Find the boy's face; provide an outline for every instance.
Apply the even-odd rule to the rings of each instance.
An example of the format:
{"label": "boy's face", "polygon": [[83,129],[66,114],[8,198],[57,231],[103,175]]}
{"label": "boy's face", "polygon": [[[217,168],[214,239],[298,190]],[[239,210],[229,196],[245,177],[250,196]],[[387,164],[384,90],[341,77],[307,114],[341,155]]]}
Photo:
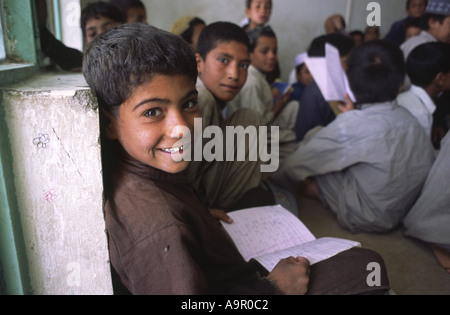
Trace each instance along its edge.
{"label": "boy's face", "polygon": [[235,41],[218,43],[216,47],[208,53],[205,61],[197,53],[197,60],[199,76],[209,91],[213,94],[216,99],[222,103],[226,103],[234,99],[246,82],[250,61],[249,52],[247,46],[241,43]]}
{"label": "boy's face", "polygon": [[88,44],[92,42],[97,36],[106,31],[116,26],[117,22],[107,17],[101,16],[98,19],[94,18],[88,20],[86,24],[85,32],[86,40]]}
{"label": "boy's face", "polygon": [[[194,118],[201,117],[197,104],[198,93],[193,80],[183,75],[172,76],[158,75],[149,82],[137,87],[130,98],[120,106],[118,115],[116,119],[110,117],[109,138],[118,140],[127,153],[139,161],[145,164],[169,173],[179,173],[186,169],[190,163],[181,159],[179,155],[190,151],[191,138],[186,139],[178,132],[180,127],[187,127],[193,136]],[[175,147],[180,141],[185,143],[181,146]]]}
{"label": "boy's face", "polygon": [[146,11],[144,8],[140,7],[130,7],[127,12],[127,23],[131,24],[132,23],[139,23],[148,24],[147,20],[147,16]]}
{"label": "boy's face", "polygon": [[421,17],[424,13],[426,9],[426,1],[424,0],[412,0],[407,11],[407,14],[412,17],[415,18]]}
{"label": "boy's face", "polygon": [[439,42],[443,42],[450,43],[450,16],[447,16],[442,23],[436,20],[432,19],[430,19],[429,23],[430,29],[429,27],[429,31]]}
{"label": "boy's face", "polygon": [[254,50],[250,55],[251,57],[251,61],[252,65],[261,71],[267,73],[269,73],[275,70],[277,63],[277,39],[272,37],[260,36],[257,40],[257,44]]}
{"label": "boy's face", "polygon": [[406,29],[406,40],[410,39],[411,38],[420,34],[422,30],[421,28],[413,26],[411,26]]}
{"label": "boy's face", "polygon": [[253,0],[251,4],[250,9],[246,8],[246,14],[252,24],[251,27],[252,28],[259,26],[264,26],[269,20],[271,15],[272,7],[272,1],[270,0]]}
{"label": "boy's face", "polygon": [[306,86],[310,84],[310,83],[314,81],[313,77],[309,70],[309,69],[306,64],[302,64],[304,65],[300,68],[300,70],[296,75],[297,81],[301,83],[302,85]]}

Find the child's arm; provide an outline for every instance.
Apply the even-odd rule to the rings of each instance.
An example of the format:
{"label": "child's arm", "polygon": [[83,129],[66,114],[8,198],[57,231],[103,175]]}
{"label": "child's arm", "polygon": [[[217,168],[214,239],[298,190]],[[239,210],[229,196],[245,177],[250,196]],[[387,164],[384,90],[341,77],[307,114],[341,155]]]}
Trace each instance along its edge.
{"label": "child's arm", "polygon": [[166,295],[189,295],[206,294],[208,289],[205,277],[196,259],[200,258],[199,246],[193,234],[185,227],[178,225],[174,225],[166,227],[161,227],[161,230],[146,237],[142,240],[135,239],[136,235],[130,235],[130,240],[134,245],[128,250],[124,245],[117,249],[116,243],[123,245],[124,241],[116,242],[112,239],[110,252],[113,264],[118,273],[127,276],[122,280],[130,292],[135,295],[151,295],[155,294]]}
{"label": "child's arm", "polygon": [[233,223],[233,221],[231,217],[229,217],[225,211],[216,209],[210,209],[210,212],[214,218],[219,219],[217,220],[222,221],[229,224]]}

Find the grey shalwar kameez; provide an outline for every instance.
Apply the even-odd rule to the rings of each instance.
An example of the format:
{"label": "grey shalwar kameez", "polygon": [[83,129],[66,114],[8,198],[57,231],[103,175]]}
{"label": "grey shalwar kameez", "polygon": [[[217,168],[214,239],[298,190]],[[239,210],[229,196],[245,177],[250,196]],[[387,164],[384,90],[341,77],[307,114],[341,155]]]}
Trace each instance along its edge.
{"label": "grey shalwar kameez", "polygon": [[425,183],[421,196],[403,221],[406,235],[422,240],[426,242],[438,245],[450,251],[450,189],[449,185],[450,181],[450,133],[443,139],[441,149]]}
{"label": "grey shalwar kameez", "polygon": [[429,139],[415,118],[406,110],[395,102],[365,105],[359,110],[355,110],[339,115],[336,120],[326,127],[313,129],[300,144],[296,152],[286,159],[273,177],[274,182],[290,187],[310,177],[315,177],[322,200],[337,216],[339,222],[353,232],[365,231],[370,232],[384,232],[395,229],[418,198],[434,160],[433,148]]}

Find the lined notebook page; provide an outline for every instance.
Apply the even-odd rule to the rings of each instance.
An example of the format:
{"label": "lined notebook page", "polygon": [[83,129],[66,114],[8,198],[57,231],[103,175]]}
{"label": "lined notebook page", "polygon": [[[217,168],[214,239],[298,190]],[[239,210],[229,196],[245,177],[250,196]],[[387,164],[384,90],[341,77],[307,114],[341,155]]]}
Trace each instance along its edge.
{"label": "lined notebook page", "polygon": [[263,265],[267,270],[271,271],[278,263],[282,259],[289,257],[304,257],[308,259],[311,265],[331,257],[341,252],[349,249],[353,247],[360,246],[360,242],[337,238],[319,238],[319,239],[286,249],[278,251],[274,253],[270,253],[263,256],[255,257],[255,259]]}
{"label": "lined notebook page", "polygon": [[296,257],[300,256],[308,259],[312,264],[331,257],[340,252],[355,246],[360,246],[359,242],[336,238],[324,238],[316,239],[306,226],[293,214],[281,206],[269,206],[235,211],[227,214],[235,221],[231,224],[227,224],[222,222],[222,224],[234,241],[237,247],[246,261],[248,261],[253,258],[259,261],[267,270],[271,271],[281,259],[286,258],[291,256]]}
{"label": "lined notebook page", "polygon": [[263,207],[241,210],[227,213],[235,221],[231,224],[222,223],[224,227],[233,239],[245,260],[249,260],[256,257],[279,250],[291,247],[296,245],[314,240],[314,236],[307,228],[297,217],[287,210],[280,206],[271,206],[269,207]]}

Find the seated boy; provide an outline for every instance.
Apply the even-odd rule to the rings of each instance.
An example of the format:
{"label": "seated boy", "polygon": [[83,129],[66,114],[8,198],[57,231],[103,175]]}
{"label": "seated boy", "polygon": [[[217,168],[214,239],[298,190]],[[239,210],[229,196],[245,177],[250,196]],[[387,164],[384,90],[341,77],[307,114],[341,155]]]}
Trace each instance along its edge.
{"label": "seated boy", "polygon": [[[132,294],[259,294],[294,294],[330,292],[336,294],[365,293],[374,291],[367,283],[367,264],[376,260],[382,265],[382,259],[371,251],[360,248],[344,252],[333,258],[317,264],[310,270],[308,261],[302,257],[284,259],[269,273],[254,262],[245,262],[226,233],[199,200],[189,184],[180,173],[188,166],[188,162],[180,157],[192,140],[181,138],[177,131],[187,127],[193,133],[194,118],[201,117],[197,105],[197,92],[195,86],[197,75],[196,62],[191,48],[180,37],[144,24],[127,24],[107,32],[98,37],[87,50],[83,65],[83,73],[88,83],[97,96],[103,120],[102,127],[109,151],[105,152],[105,216],[109,240],[111,262],[121,281]],[[383,265],[379,288],[384,292],[388,287],[386,273]],[[355,268],[355,257],[359,258],[359,268]],[[315,273],[327,272],[315,280]]]}
{"label": "seated boy", "polygon": [[[263,123],[260,114],[250,109],[243,109],[226,118],[222,115],[228,103],[235,98],[242,88],[246,81],[248,68],[250,64],[249,49],[249,40],[244,30],[235,24],[227,22],[217,22],[209,25],[203,30],[198,40],[196,57],[198,68],[197,90],[199,91],[199,105],[203,120],[203,129],[212,126],[219,126],[223,131],[228,126],[254,126],[258,127]],[[201,198],[209,207],[224,210],[236,209],[243,206],[240,202],[246,195],[259,187],[261,180],[260,161],[250,161],[248,157],[249,153],[249,144],[245,143],[246,156],[245,161],[234,160],[229,162],[216,160],[211,163],[206,163],[202,161],[193,161],[185,173],[193,183]],[[267,198],[267,193],[261,198],[253,200],[253,204],[246,204],[250,206],[273,204],[273,198]],[[222,148],[226,148],[226,138]]]}
{"label": "seated boy", "polygon": [[399,105],[403,106],[411,112],[417,119],[427,134],[431,142],[431,136],[433,121],[433,114],[437,108],[434,101],[440,93],[446,90],[450,90],[450,44],[438,42],[429,42],[421,45],[415,48],[408,57],[407,64],[407,72],[412,84],[409,90],[399,95],[398,100]]}
{"label": "seated boy", "polygon": [[431,245],[434,254],[440,266],[450,273],[450,211],[449,207],[450,203],[450,193],[448,187],[448,179],[450,175],[450,134],[449,132],[442,142],[442,146],[438,156],[430,172],[418,201],[416,202],[403,221],[404,231],[405,235],[421,240]]}
{"label": "seated boy", "polygon": [[368,41],[355,48],[348,60],[348,75],[351,88],[357,100],[356,106],[357,110],[351,110],[338,116],[336,120],[325,127],[318,127],[308,133],[296,152],[285,160],[280,167],[279,173],[273,176],[273,180],[292,188],[302,181],[314,176],[315,182],[307,181],[311,192],[335,213],[340,223],[351,231],[385,232],[396,228],[418,197],[434,160],[433,148],[429,139],[415,118],[405,109],[397,104],[396,100],[405,76],[405,68],[402,52],[395,44],[385,41]]}
{"label": "seated boy", "polygon": [[255,28],[265,26],[269,22],[272,12],[272,0],[245,0],[245,4],[246,8],[245,9],[246,19],[241,22],[241,26],[246,30],[251,30]]}
{"label": "seated boy", "polygon": [[291,101],[290,93],[284,93],[274,100],[274,96],[270,85],[267,80],[267,75],[273,72],[276,68],[278,62],[277,51],[277,39],[275,34],[269,26],[264,27],[259,27],[247,32],[250,40],[250,56],[251,64],[248,70],[248,76],[246,82],[240,92],[227,106],[227,115],[230,115],[242,108],[250,108],[255,110],[261,114],[262,118],[262,124],[270,126],[278,126],[280,131],[279,141],[280,145],[280,160],[294,151],[296,143],[296,138],[294,130],[296,117],[298,112],[299,105],[298,101]]}
{"label": "seated boy", "polygon": [[[302,141],[308,131],[318,126],[326,126],[336,118],[339,113],[333,104],[326,101],[321,92],[316,82],[315,81],[305,87],[300,100],[300,106],[296,120],[295,130],[297,143],[298,142]],[[308,50],[308,57],[324,57],[326,43],[333,45],[339,52],[343,69],[346,69],[346,61],[350,53],[354,46],[354,43],[352,39],[339,33],[331,33],[331,34],[320,36],[313,40]]]}

